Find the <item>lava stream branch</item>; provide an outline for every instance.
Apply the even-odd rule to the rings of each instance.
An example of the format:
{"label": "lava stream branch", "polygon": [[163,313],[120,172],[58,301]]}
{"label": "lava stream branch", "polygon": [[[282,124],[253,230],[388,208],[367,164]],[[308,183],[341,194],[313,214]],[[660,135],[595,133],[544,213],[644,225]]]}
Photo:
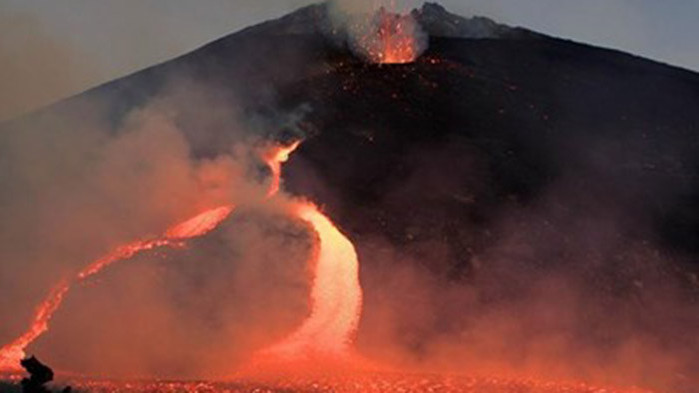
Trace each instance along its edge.
{"label": "lava stream branch", "polygon": [[20,360],[25,357],[25,348],[48,330],[50,319],[60,306],[66,294],[73,284],[81,282],[98,273],[108,266],[118,261],[128,259],[141,252],[164,246],[173,247],[181,246],[185,240],[202,236],[214,229],[232,212],[233,207],[224,206],[206,211],[188,220],[169,228],[162,237],[149,240],[140,240],[119,246],[107,254],[94,261],[78,273],[72,281],[64,280],[57,285],[38,306],[28,330],[13,341],[0,349],[0,371],[21,371]]}
{"label": "lava stream branch", "polygon": [[[310,297],[311,313],[298,329],[281,342],[261,352],[265,357],[273,356],[276,361],[298,360],[319,357],[338,359],[346,359],[352,354],[350,349],[360,319],[362,304],[362,293],[358,275],[358,258],[353,245],[314,204],[306,202],[292,202],[291,215],[310,224],[319,237],[314,254],[317,258],[314,262],[315,270]],[[109,253],[96,260],[79,272],[73,280],[62,282],[51,291],[37,309],[29,329],[11,343],[0,349],[0,371],[18,371],[27,346],[48,330],[50,319],[60,306],[66,294],[73,284],[81,282],[98,273],[111,264],[128,259],[144,251],[160,247],[180,247],[186,240],[207,235],[233,212],[233,206],[223,206],[209,210],[170,228],[159,239],[139,240],[119,246]],[[280,188],[281,165],[297,147],[300,141],[287,146],[278,146],[265,150],[261,156],[270,169],[272,175],[266,199],[276,195]]]}
{"label": "lava stream branch", "polygon": [[325,360],[338,361],[349,360],[352,355],[351,347],[360,320],[362,305],[362,291],[359,280],[359,261],[354,247],[351,242],[313,203],[298,202],[292,205],[292,215],[310,224],[314,231],[318,234],[319,240],[314,253],[316,259],[314,263],[315,269],[310,297],[311,311],[301,326],[282,341],[258,353],[253,361],[256,366],[302,360]]}
{"label": "lava stream branch", "polygon": [[[73,280],[64,280],[55,287],[39,305],[36,310],[28,330],[10,343],[0,349],[0,371],[21,371],[20,360],[25,357],[25,348],[48,330],[50,319],[60,306],[66,294],[73,284],[81,282],[98,273],[108,266],[119,261],[128,259],[139,253],[159,247],[181,247],[186,240],[203,236],[214,229],[232,213],[234,206],[222,206],[204,212],[192,218],[171,227],[159,238],[147,240],[139,240],[121,245],[105,255],[95,260],[77,274]],[[272,173],[267,199],[278,193],[280,186],[281,164],[287,161],[291,153],[296,149],[300,140],[288,146],[275,145],[266,147],[261,156]]]}

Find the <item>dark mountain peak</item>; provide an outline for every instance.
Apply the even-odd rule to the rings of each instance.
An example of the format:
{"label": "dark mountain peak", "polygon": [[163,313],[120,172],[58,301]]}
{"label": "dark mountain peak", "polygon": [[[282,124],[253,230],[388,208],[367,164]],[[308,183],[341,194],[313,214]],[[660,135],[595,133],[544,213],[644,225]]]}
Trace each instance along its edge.
{"label": "dark mountain peak", "polygon": [[[475,16],[467,18],[450,12],[441,4],[433,2],[425,2],[422,7],[413,9],[410,13],[413,17],[430,36],[458,38],[509,38],[515,36],[511,33],[518,31],[522,33],[523,29],[516,29],[481,16]],[[244,31],[249,32],[278,35],[303,34],[315,34],[319,33],[335,35],[348,21],[355,17],[362,17],[355,15],[345,15],[329,2],[323,2],[301,8],[280,18],[257,25]]]}
{"label": "dark mountain peak", "polygon": [[504,37],[514,30],[513,28],[496,22],[488,18],[479,16],[475,16],[468,18],[449,12],[440,4],[432,2],[427,2],[419,9],[412,10],[412,14],[426,32],[431,36],[463,38],[499,38]]}
{"label": "dark mountain peak", "polygon": [[310,5],[300,8],[293,12],[276,19],[270,20],[257,25],[252,26],[242,31],[242,33],[269,34],[280,35],[325,33],[331,30],[332,26],[332,22],[330,16],[330,4],[325,2]]}

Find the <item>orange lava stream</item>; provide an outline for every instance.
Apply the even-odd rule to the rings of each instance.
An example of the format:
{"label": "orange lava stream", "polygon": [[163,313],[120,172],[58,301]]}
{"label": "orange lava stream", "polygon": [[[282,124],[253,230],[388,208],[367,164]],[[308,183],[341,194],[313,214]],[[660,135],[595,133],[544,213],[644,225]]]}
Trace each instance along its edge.
{"label": "orange lava stream", "polygon": [[[275,355],[276,360],[297,360],[321,356],[325,358],[341,359],[348,358],[351,354],[350,348],[359,322],[362,304],[362,291],[359,283],[357,255],[353,245],[313,203],[294,203],[291,214],[309,223],[318,234],[319,240],[314,255],[318,258],[314,262],[315,270],[311,295],[311,313],[301,326],[283,341],[262,352],[269,355]],[[130,258],[141,252],[164,246],[175,247],[182,246],[185,240],[202,236],[213,230],[234,211],[231,205],[208,210],[188,220],[171,227],[159,238],[135,241],[119,246],[107,254],[94,261],[78,273],[72,281],[65,280],[50,292],[37,309],[29,329],[14,341],[0,349],[0,371],[20,371],[20,361],[25,355],[26,347],[48,330],[50,319],[59,307],[72,284],[81,282],[98,273],[113,263]],[[276,195],[280,188],[281,166],[298,146],[300,141],[287,146],[276,146],[263,152],[262,158],[273,173],[266,198]]]}
{"label": "orange lava stream", "polygon": [[297,141],[288,146],[282,146],[272,149],[267,150],[263,155],[263,158],[270,169],[272,173],[271,183],[266,197],[271,197],[277,194],[280,188],[281,176],[281,165],[286,162],[293,151],[295,151],[299,145],[301,141]]}
{"label": "orange lava stream", "polygon": [[339,360],[347,359],[352,355],[351,346],[359,323],[362,306],[362,291],[359,280],[359,263],[353,244],[335,226],[330,219],[321,213],[313,203],[296,203],[293,208],[294,215],[310,224],[320,237],[314,253],[316,257],[314,277],[311,292],[311,313],[299,328],[281,342],[261,352],[262,358],[274,361],[305,360],[316,358]]}
{"label": "orange lava stream", "polygon": [[[214,229],[231,214],[234,206],[223,206],[208,210],[192,218],[171,227],[159,238],[144,240],[139,240],[118,246],[107,254],[95,260],[77,274],[73,281],[64,280],[50,292],[37,308],[28,330],[12,342],[0,348],[0,372],[7,371],[21,371],[20,360],[26,356],[25,350],[27,346],[48,330],[50,319],[61,304],[65,295],[73,283],[78,283],[98,273],[108,266],[116,262],[130,258],[141,252],[164,246],[175,247],[182,246],[185,240],[202,236]],[[288,160],[290,154],[296,149],[301,141],[297,141],[289,146],[269,146],[262,152],[262,158],[272,171],[272,178],[267,197],[271,197],[277,193],[280,186],[281,164]]]}
{"label": "orange lava stream", "polygon": [[29,329],[23,334],[10,343],[0,349],[0,371],[21,371],[20,360],[25,357],[25,348],[32,342],[42,334],[48,330],[48,324],[53,313],[57,310],[70,287],[69,282],[63,281],[52,290],[44,301],[39,306],[36,310],[33,321]]}
{"label": "orange lava stream", "polygon": [[[311,312],[301,325],[283,340],[257,353],[251,365],[251,371],[260,366],[274,366],[277,374],[283,375],[297,365],[304,367],[311,365],[321,368],[340,364],[352,366],[351,362],[361,360],[353,351],[352,346],[361,316],[363,295],[359,279],[359,261],[353,244],[312,202],[292,202],[290,214],[308,223],[318,235],[318,241],[314,246],[312,264],[315,268],[310,297]],[[382,373],[370,372],[329,374],[323,380],[316,377],[290,379],[286,377],[270,385],[287,391],[387,392],[426,391],[463,392],[481,392],[485,391],[512,392],[516,391],[585,393],[594,392],[625,393],[651,393],[637,388],[615,389],[600,389],[582,383],[544,382],[529,379],[471,378],[425,374]],[[78,283],[98,273],[110,264],[132,257],[140,252],[164,246],[177,247],[183,245],[185,240],[203,236],[213,230],[233,212],[233,205],[208,210],[188,220],[171,227],[159,238],[132,242],[120,246],[81,270],[72,281],[64,280],[54,288],[36,310],[30,329],[0,350],[0,372],[22,371],[19,362],[24,357],[26,347],[48,330],[51,317],[56,312],[73,283]],[[296,142],[289,146],[276,146],[263,152],[262,157],[272,172],[267,198],[276,195],[280,188],[281,165],[300,144]],[[103,381],[84,386],[88,390],[102,383],[111,391],[123,390],[142,391],[170,390],[178,383],[149,382],[138,388],[130,382],[125,390],[113,382]],[[242,391],[263,391],[251,381],[249,385],[239,386]],[[181,383],[183,392],[197,390],[186,383]],[[202,387],[202,383],[197,381],[196,388]],[[216,390],[213,384],[206,390]],[[225,387],[225,391],[239,391]]]}
{"label": "orange lava stream", "polygon": [[0,349],[0,371],[21,371],[20,360],[25,357],[25,350],[27,346],[48,330],[50,319],[61,304],[65,295],[73,283],[78,283],[97,273],[114,262],[130,258],[140,252],[164,246],[180,246],[183,240],[201,236],[211,231],[231,213],[233,207],[218,207],[204,212],[167,230],[163,236],[155,239],[135,241],[118,247],[90,264],[77,274],[73,282],[65,280],[53,289],[37,308],[32,321],[28,330],[12,342]]}

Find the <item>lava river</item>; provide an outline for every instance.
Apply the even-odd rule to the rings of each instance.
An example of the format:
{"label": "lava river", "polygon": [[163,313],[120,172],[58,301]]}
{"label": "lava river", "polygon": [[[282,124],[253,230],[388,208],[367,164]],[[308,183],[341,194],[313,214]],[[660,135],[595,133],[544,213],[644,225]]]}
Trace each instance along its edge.
{"label": "lava river", "polygon": [[[165,391],[170,392],[314,392],[446,392],[505,393],[523,392],[540,393],[650,393],[645,390],[634,388],[601,388],[577,382],[542,381],[534,379],[511,379],[496,377],[472,377],[398,372],[373,366],[355,353],[352,345],[362,312],[362,290],[359,282],[357,253],[351,242],[313,203],[291,199],[283,195],[289,215],[305,222],[317,233],[318,241],[314,244],[309,264],[315,268],[309,301],[311,312],[297,329],[279,342],[257,352],[247,366],[243,367],[232,382],[181,382],[147,381],[120,382],[104,380],[76,379],[69,382],[79,390],[104,393]],[[66,294],[72,286],[90,278],[111,264],[128,259],[141,252],[160,247],[183,247],[187,240],[203,236],[218,227],[234,210],[233,206],[222,206],[204,212],[166,230],[159,238],[134,241],[120,246],[91,263],[70,280],[60,282],[37,308],[31,324],[27,331],[0,350],[0,372],[20,372],[19,361],[25,356],[26,347],[48,330],[51,317],[59,308]],[[267,200],[279,195],[281,166],[299,143],[283,147],[277,146],[262,152],[261,158],[268,166],[272,175],[268,185]],[[347,366],[332,372],[334,365]]]}
{"label": "lava river", "polygon": [[[308,223],[318,233],[319,241],[313,253],[318,259],[312,263],[316,267],[311,293],[312,312],[299,329],[282,342],[260,353],[283,355],[287,361],[307,353],[329,354],[341,357],[350,352],[350,345],[360,317],[362,293],[358,277],[358,261],[353,245],[316,206],[308,202],[291,202],[290,214]],[[0,371],[20,371],[20,360],[26,356],[25,350],[31,343],[48,330],[51,317],[59,308],[66,294],[73,284],[79,283],[98,273],[111,264],[128,259],[141,252],[160,247],[183,247],[186,240],[203,236],[214,229],[232,213],[234,206],[222,206],[204,212],[166,230],[162,236],[154,239],[139,240],[121,245],[88,265],[71,280],[61,281],[46,297],[37,308],[27,331],[0,349]],[[299,142],[286,146],[276,146],[263,152],[261,156],[271,171],[272,176],[266,198],[276,196],[280,187],[281,165],[297,147]]]}

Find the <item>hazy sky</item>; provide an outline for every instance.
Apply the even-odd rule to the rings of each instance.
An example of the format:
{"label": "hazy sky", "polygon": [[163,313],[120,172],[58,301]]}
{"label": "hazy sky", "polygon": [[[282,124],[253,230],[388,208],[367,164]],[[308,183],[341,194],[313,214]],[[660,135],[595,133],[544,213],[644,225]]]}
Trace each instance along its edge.
{"label": "hazy sky", "polygon": [[[280,16],[300,6],[313,2],[308,0],[0,0],[0,121],[60,98],[186,52],[221,36],[266,19]],[[694,70],[699,70],[699,43],[695,40],[699,35],[699,0],[551,0],[441,0],[442,4],[452,11],[463,15],[482,14],[508,24],[522,26],[553,35],[623,50]],[[417,4],[416,0],[408,0],[405,6]]]}

